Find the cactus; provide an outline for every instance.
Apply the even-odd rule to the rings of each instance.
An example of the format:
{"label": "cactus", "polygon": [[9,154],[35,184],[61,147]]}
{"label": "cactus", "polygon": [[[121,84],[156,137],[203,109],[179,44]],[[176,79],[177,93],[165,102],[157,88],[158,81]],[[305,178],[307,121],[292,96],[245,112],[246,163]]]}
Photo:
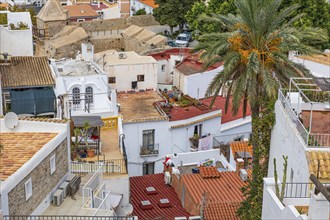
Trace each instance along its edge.
{"label": "cactus", "polygon": [[276,159],[275,157],[273,161],[274,165],[274,169],[275,187],[275,191],[276,195],[282,203],[283,201],[285,190],[287,175],[287,164],[288,156],[286,156],[282,155],[282,156],[284,160],[283,167],[284,165],[283,172],[283,176],[281,188],[281,192],[280,193],[278,182],[278,176],[276,166]]}

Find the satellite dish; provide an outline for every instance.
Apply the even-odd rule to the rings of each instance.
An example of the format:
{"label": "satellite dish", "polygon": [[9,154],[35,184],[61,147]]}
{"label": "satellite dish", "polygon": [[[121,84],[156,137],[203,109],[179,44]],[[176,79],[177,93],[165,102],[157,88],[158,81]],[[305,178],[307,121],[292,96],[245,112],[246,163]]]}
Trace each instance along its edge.
{"label": "satellite dish", "polygon": [[131,215],[133,211],[133,207],[131,203],[127,203],[127,204],[123,206],[123,210],[126,216],[130,215],[130,213]]}
{"label": "satellite dish", "polygon": [[18,123],[18,116],[13,112],[9,112],[5,115],[4,120],[5,126],[9,129],[13,130],[13,129],[17,127]]}

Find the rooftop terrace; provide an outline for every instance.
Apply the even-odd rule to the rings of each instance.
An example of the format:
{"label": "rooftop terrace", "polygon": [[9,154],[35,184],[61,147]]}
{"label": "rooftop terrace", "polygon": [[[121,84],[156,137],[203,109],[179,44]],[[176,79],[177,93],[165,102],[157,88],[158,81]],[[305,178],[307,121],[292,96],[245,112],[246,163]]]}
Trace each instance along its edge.
{"label": "rooftop terrace", "polygon": [[[329,123],[330,119],[330,91],[323,91],[315,82],[313,78],[291,78],[290,80],[289,89],[283,89],[279,90],[278,98],[288,116],[295,125],[299,133],[307,146],[308,147],[330,147],[330,127]],[[330,88],[330,84],[325,87]]]}
{"label": "rooftop terrace", "polygon": [[117,96],[117,100],[120,105],[120,113],[123,117],[123,123],[130,123],[148,121],[154,121],[165,120],[168,118],[163,115],[155,108],[154,103],[155,102],[164,100],[157,92],[153,91],[144,91],[146,92],[130,93],[119,93]]}

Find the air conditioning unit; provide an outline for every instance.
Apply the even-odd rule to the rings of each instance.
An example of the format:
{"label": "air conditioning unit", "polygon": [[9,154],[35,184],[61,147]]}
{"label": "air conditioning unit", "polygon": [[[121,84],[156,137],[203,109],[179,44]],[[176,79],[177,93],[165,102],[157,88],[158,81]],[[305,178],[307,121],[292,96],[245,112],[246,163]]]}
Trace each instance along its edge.
{"label": "air conditioning unit", "polygon": [[69,196],[70,191],[70,187],[69,182],[63,182],[60,186],[59,188],[63,190],[63,196],[65,199],[68,195]]}
{"label": "air conditioning unit", "polygon": [[244,169],[240,169],[240,177],[242,181],[247,181],[248,175],[247,176],[247,171]]}
{"label": "air conditioning unit", "polygon": [[69,185],[70,189],[70,195],[72,196],[76,195],[75,194],[79,189],[81,181],[81,177],[79,176],[75,176],[75,178],[69,183],[70,187]]}
{"label": "air conditioning unit", "polygon": [[158,154],[160,152],[157,150],[153,150],[153,154]]}
{"label": "air conditioning unit", "polygon": [[62,203],[64,198],[63,197],[63,190],[57,190],[53,195],[53,205],[58,206],[60,206]]}

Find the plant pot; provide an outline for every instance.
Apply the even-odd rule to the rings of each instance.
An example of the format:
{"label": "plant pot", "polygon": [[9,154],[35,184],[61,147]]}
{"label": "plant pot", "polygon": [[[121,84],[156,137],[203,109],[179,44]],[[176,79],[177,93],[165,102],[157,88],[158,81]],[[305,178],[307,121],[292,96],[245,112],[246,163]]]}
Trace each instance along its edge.
{"label": "plant pot", "polygon": [[88,157],[94,157],[95,155],[95,150],[93,149],[87,149],[87,153]]}
{"label": "plant pot", "polygon": [[71,154],[71,160],[74,161],[75,159],[76,157],[77,159],[77,152],[76,151],[72,151]]}

